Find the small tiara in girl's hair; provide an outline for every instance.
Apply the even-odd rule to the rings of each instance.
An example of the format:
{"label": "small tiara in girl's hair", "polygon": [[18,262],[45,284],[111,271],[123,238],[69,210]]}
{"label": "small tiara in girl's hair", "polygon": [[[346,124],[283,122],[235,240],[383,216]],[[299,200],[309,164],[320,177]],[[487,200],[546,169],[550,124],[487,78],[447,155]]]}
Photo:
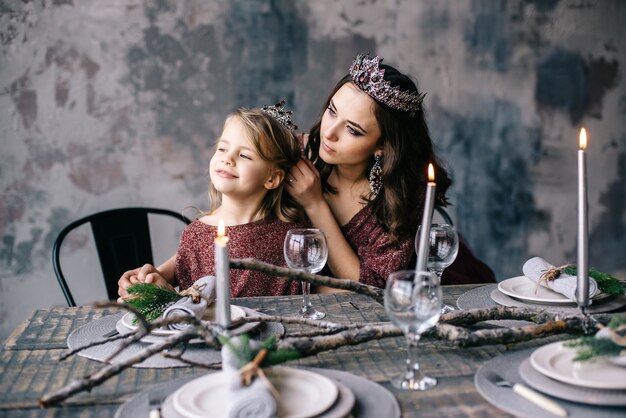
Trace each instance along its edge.
{"label": "small tiara in girl's hair", "polygon": [[292,111],[285,110],[285,100],[281,100],[280,102],[272,106],[268,105],[264,105],[260,110],[271,116],[288,129],[293,132],[293,131],[297,130],[297,126],[291,120]]}

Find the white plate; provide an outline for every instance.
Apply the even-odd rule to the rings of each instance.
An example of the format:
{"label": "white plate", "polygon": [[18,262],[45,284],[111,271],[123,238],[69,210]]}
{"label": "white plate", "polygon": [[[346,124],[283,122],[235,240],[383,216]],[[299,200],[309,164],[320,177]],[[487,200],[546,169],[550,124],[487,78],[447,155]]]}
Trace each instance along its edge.
{"label": "white plate", "polygon": [[[339,382],[333,379],[333,382],[337,385],[339,394],[337,400],[329,409],[318,415],[316,415],[316,418],[345,418],[352,417],[351,413],[354,407],[356,401],[356,397],[352,390],[348,388],[345,384]],[[161,406],[161,410],[162,416],[169,418],[185,418],[184,416],[178,413],[173,404],[173,395],[166,397]],[[115,416],[119,418],[130,416],[140,416],[138,413],[134,415],[121,413],[126,412],[119,409]],[[377,415],[375,413],[369,415],[374,418],[379,418],[382,416],[391,416],[389,415]],[[377,399],[380,405],[385,404],[386,399]],[[146,400],[144,404],[148,405],[148,400]]]}
{"label": "white plate", "polygon": [[556,304],[560,305],[565,304],[574,304],[576,303],[563,295],[543,286],[538,285],[533,281],[525,276],[518,276],[498,282],[498,290],[506,295],[522,300],[531,302],[547,304]]}
{"label": "white plate", "polygon": [[[121,318],[121,323],[127,328],[131,330],[135,330],[139,327],[137,324],[133,324],[135,318],[134,314],[129,312]],[[231,316],[231,320],[235,320],[246,316],[245,311],[241,307],[234,305],[230,305]],[[157,336],[166,337],[173,335],[179,332],[179,330],[173,330],[169,329],[159,328],[151,331],[151,335]]]}
{"label": "white plate", "polygon": [[626,390],[612,390],[596,389],[571,385],[551,378],[541,373],[534,368],[530,362],[530,358],[526,358],[520,364],[518,369],[520,376],[528,385],[542,393],[574,402],[590,405],[597,405],[602,407],[611,406],[621,406],[626,407]]}
{"label": "white plate", "polygon": [[[280,399],[278,403],[278,415],[282,418],[309,418],[320,414],[332,406],[338,395],[338,388],[332,380],[319,374],[300,369],[281,367],[275,367],[265,370],[268,377],[280,394]],[[175,410],[182,415],[189,418],[220,418],[228,416],[228,382],[226,373],[220,372],[203,376],[186,384],[175,392],[172,399]]]}
{"label": "white plate", "polygon": [[554,343],[546,345],[534,351],[530,358],[531,364],[535,369],[546,376],[562,382],[578,386],[597,389],[604,389],[621,390],[626,389],[626,369],[612,364],[602,357],[593,362],[574,362],[573,359],[576,355],[576,350],[573,348],[565,347],[562,341]]}

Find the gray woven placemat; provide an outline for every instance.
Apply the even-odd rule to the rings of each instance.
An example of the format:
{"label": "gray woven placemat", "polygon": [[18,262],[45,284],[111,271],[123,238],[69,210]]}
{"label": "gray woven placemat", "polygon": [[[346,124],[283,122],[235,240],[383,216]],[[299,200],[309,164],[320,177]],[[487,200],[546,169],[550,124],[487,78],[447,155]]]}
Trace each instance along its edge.
{"label": "gray woven placemat", "polygon": [[[498,304],[509,307],[516,307],[540,309],[554,313],[561,313],[574,315],[580,313],[579,307],[570,305],[564,306],[558,306],[552,305],[527,303],[511,297],[502,293],[498,289],[494,289],[490,294],[490,298]],[[589,314],[611,312],[626,306],[626,296],[620,296],[613,297],[601,302],[597,302],[585,309]]]}
{"label": "gray woven placemat", "polygon": [[[78,328],[68,336],[67,343],[69,349],[74,349],[103,338],[104,334],[115,329],[116,325],[123,313],[103,317]],[[219,351],[207,347],[201,344],[189,344],[182,357],[186,360],[199,363],[212,363],[221,361],[221,356]],[[86,349],[78,353],[79,356],[103,362],[114,352],[122,346],[124,340],[117,340]],[[188,367],[188,364],[176,359],[165,357],[159,353],[133,366],[137,368],[157,368]],[[285,331],[282,324],[273,322],[261,325],[256,334],[256,338],[263,339],[273,335],[282,336]],[[151,344],[144,343],[133,343],[114,358],[111,362],[119,363],[137,354]]]}
{"label": "gray woven placemat", "polygon": [[[499,291],[496,284],[491,284],[476,288],[471,290],[461,295],[457,300],[457,306],[461,309],[470,309],[494,307],[499,305],[511,307],[519,307],[536,309],[554,313],[576,314],[580,312],[577,307],[547,305],[526,303],[508,296]],[[588,308],[588,313],[594,313],[609,312],[617,310],[626,306],[626,296],[616,296],[600,304],[594,305]],[[525,321],[497,321],[501,323],[507,322],[529,324]]]}
{"label": "gray woven placemat", "polygon": [[[401,414],[399,403],[392,393],[379,384],[347,372],[320,368],[303,368],[323,375],[339,382],[350,388],[356,397],[356,401],[352,413],[353,418],[400,418]],[[116,413],[115,418],[134,417],[147,417],[151,409],[155,409],[155,401],[163,401],[176,390],[195,377],[186,377],[163,383],[154,386],[141,392],[122,405]],[[165,414],[163,418],[171,418]]]}
{"label": "gray woven placemat", "polygon": [[[491,299],[490,295],[492,291],[497,290],[497,284],[487,285],[473,289],[461,295],[457,300],[457,306],[461,309],[468,309],[489,308],[499,306],[496,302]],[[492,320],[483,322],[502,327],[519,327],[531,324],[529,321],[513,320]]]}
{"label": "gray woven placemat", "polygon": [[465,309],[488,308],[498,306],[489,296],[492,291],[497,288],[497,284],[492,284],[476,288],[462,294],[457,300],[457,306],[461,309]]}
{"label": "gray woven placemat", "polygon": [[[476,372],[474,380],[477,390],[488,402],[501,409],[516,416],[533,418],[555,416],[515,393],[511,388],[499,387],[486,379],[486,373],[495,372],[505,379],[513,383],[523,383],[519,370],[520,364],[529,357],[536,348],[532,348],[508,353],[496,357],[487,362]],[[625,416],[625,411],[623,407],[609,407],[577,403],[549,396],[557,402],[567,410],[570,418],[616,418]]]}

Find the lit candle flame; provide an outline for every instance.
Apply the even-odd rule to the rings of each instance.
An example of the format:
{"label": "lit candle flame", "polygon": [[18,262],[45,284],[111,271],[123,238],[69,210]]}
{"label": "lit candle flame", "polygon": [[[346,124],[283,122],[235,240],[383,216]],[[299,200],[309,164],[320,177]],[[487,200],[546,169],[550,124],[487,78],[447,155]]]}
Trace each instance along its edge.
{"label": "lit candle flame", "polygon": [[585,128],[581,128],[579,139],[579,147],[581,150],[585,150],[587,147],[587,136]]}
{"label": "lit candle flame", "polygon": [[218,222],[217,235],[218,237],[222,237],[225,236],[225,223],[221,218]]}
{"label": "lit candle flame", "polygon": [[428,179],[430,182],[434,182],[435,181],[435,177],[434,168],[432,163],[429,163],[428,168]]}

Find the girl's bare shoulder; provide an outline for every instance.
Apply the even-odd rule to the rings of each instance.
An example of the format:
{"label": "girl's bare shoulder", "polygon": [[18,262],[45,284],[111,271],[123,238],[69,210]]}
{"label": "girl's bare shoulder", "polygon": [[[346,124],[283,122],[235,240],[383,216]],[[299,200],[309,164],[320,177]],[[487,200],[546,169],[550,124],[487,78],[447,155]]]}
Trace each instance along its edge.
{"label": "girl's bare shoulder", "polygon": [[207,225],[216,226],[217,226],[219,220],[218,219],[217,220],[215,215],[209,214],[210,215],[205,215],[198,218],[198,221]]}

